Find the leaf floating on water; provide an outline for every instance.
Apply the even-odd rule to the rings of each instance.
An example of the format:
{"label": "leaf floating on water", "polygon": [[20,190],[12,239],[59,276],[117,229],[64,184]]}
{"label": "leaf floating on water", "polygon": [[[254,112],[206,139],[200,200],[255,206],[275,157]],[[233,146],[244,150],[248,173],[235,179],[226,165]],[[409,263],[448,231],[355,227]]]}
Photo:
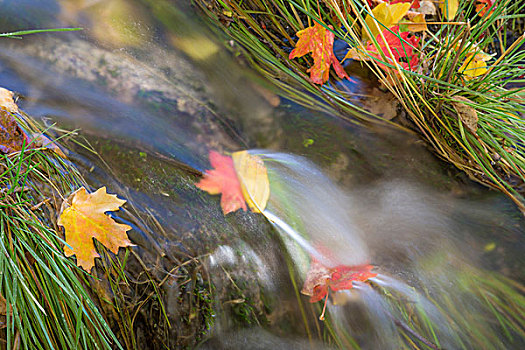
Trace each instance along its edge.
{"label": "leaf floating on water", "polygon": [[[337,75],[341,78],[349,78],[333,52],[333,46],[335,35],[317,22],[313,26],[297,32],[299,39],[294,50],[289,54],[289,59],[303,56],[310,53],[314,60],[314,65],[307,70],[310,74],[311,81],[317,84],[322,84],[329,80],[329,73],[330,67],[332,64]],[[329,24],[329,29],[334,29]]]}
{"label": "leaf floating on water", "polygon": [[210,151],[209,156],[211,165],[214,169],[206,171],[202,180],[196,184],[197,187],[213,195],[218,194],[222,194],[221,201],[221,205],[224,215],[237,210],[240,209],[246,210],[247,209],[240,182],[239,182],[232,158],[228,156],[224,156],[215,151]]}
{"label": "leaf floating on water", "polygon": [[352,282],[355,281],[365,282],[370,278],[377,276],[377,274],[370,271],[375,267],[367,264],[363,265],[351,266],[340,265],[333,268],[328,268],[324,266],[316,260],[312,259],[309,270],[301,293],[310,296],[310,302],[313,303],[321,300],[327,296],[330,289],[335,292],[342,290],[349,290],[353,288]]}
{"label": "leaf floating on water", "polygon": [[478,123],[478,115],[476,109],[469,105],[474,103],[470,100],[461,96],[454,96],[454,101],[450,102],[458,114],[461,121],[469,131],[473,134],[477,135]]}
{"label": "leaf floating on water", "polygon": [[[63,210],[58,219],[58,225],[63,226],[65,230],[65,238],[67,245],[64,246],[64,251],[66,256],[76,255],[77,259],[77,265],[89,272],[94,265],[94,259],[99,256],[95,249],[93,238],[95,238],[113,253],[117,255],[119,247],[133,246],[126,233],[131,227],[127,225],[118,223],[104,213],[110,211],[117,211],[127,201],[118,199],[116,195],[107,194],[105,187],[99,188],[96,192],[88,194],[85,188],[82,187],[71,196],[67,201],[63,203]],[[68,203],[70,199],[72,203]]]}
{"label": "leaf floating on water", "polygon": [[261,158],[257,156],[251,155],[246,151],[232,153],[232,157],[235,169],[241,185],[243,195],[248,205],[253,212],[259,213],[266,208],[270,193],[269,178],[268,180],[267,170]]}

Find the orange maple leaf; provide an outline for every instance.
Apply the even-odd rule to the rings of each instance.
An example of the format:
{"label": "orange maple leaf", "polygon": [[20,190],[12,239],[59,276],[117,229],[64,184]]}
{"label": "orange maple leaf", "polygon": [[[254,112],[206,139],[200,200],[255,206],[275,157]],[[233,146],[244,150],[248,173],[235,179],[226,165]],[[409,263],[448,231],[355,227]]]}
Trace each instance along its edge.
{"label": "orange maple leaf", "polygon": [[[332,64],[337,75],[341,78],[349,78],[333,52],[333,46],[335,35],[317,22],[314,25],[296,33],[299,39],[294,50],[289,54],[289,59],[303,56],[311,52],[315,64],[306,71],[310,73],[311,81],[317,84],[322,84],[329,80],[329,73],[330,67]],[[333,29],[332,25],[328,25],[329,29]]]}
{"label": "orange maple leaf", "polygon": [[496,0],[477,0],[476,7],[476,11],[481,17],[485,16],[486,13],[490,11],[489,15],[491,15],[493,12],[496,6],[495,5]]}
{"label": "orange maple leaf", "polygon": [[324,318],[324,314],[328,297],[329,289],[335,292],[346,289],[349,290],[353,288],[353,281],[357,281],[364,282],[378,274],[370,271],[375,267],[367,264],[352,266],[341,265],[331,268],[327,268],[315,259],[312,258],[309,270],[301,293],[310,296],[310,302],[315,303],[325,298],[325,307],[320,318],[322,321]]}
{"label": "orange maple leaf", "polygon": [[206,171],[202,180],[196,184],[197,187],[211,194],[222,194],[221,201],[221,207],[225,215],[240,209],[246,210],[247,209],[245,200],[242,191],[241,185],[237,176],[233,161],[231,157],[222,155],[215,151],[210,151],[209,156],[211,165],[214,169]]}
{"label": "orange maple leaf", "polygon": [[62,210],[57,223],[65,228],[65,238],[67,245],[64,246],[64,251],[66,256],[76,255],[77,259],[77,265],[89,272],[94,265],[94,259],[100,255],[95,250],[93,238],[95,238],[112,252],[117,255],[119,247],[134,246],[129,240],[126,233],[131,227],[127,225],[118,223],[104,213],[110,211],[116,211],[127,201],[118,199],[116,195],[107,194],[105,187],[99,188],[96,192],[88,194],[85,188],[82,187],[72,195],[69,200],[64,202]]}

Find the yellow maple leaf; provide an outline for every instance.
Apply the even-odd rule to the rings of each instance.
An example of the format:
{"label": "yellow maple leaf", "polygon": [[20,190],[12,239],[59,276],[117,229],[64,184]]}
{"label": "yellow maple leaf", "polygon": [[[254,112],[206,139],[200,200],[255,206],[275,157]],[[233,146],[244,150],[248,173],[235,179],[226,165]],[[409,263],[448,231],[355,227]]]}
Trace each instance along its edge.
{"label": "yellow maple leaf", "polygon": [[95,250],[93,238],[95,238],[112,252],[117,254],[119,247],[134,246],[129,240],[126,233],[131,227],[127,225],[118,223],[104,213],[110,211],[116,211],[127,201],[118,199],[116,195],[107,194],[105,187],[99,188],[96,192],[88,194],[85,188],[83,187],[70,196],[71,202],[67,201],[63,203],[63,209],[57,223],[65,228],[65,238],[67,245],[64,246],[64,251],[66,256],[76,255],[77,259],[77,265],[89,272],[94,265],[94,259],[100,255]]}
{"label": "yellow maple leaf", "polygon": [[456,15],[457,12],[459,7],[459,0],[442,0],[439,4],[439,6],[443,14],[448,21],[449,21],[453,20]]}
{"label": "yellow maple leaf", "polygon": [[376,6],[372,11],[372,15],[367,15],[365,19],[366,27],[363,27],[362,34],[363,39],[367,39],[370,38],[366,29],[367,26],[370,30],[373,38],[376,38],[378,34],[386,28],[389,28],[399,23],[399,22],[407,13],[411,7],[411,3],[398,3],[391,5],[385,2],[383,2]]}

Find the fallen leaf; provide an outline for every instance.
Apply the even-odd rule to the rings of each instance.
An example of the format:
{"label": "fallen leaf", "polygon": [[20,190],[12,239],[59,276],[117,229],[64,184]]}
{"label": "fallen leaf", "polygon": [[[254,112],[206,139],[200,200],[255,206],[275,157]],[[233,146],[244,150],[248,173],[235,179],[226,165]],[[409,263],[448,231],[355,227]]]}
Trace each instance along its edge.
{"label": "fallen leaf", "polygon": [[266,208],[270,193],[269,178],[268,180],[267,170],[261,158],[255,155],[251,155],[246,151],[232,153],[233,164],[241,185],[243,196],[251,210],[254,212],[259,213]]}
{"label": "fallen leaf", "polygon": [[484,16],[490,11],[489,16],[492,14],[496,6],[495,5],[495,1],[493,0],[477,0],[476,6],[476,10],[479,16],[483,17]]}
{"label": "fallen leaf", "polygon": [[313,303],[321,300],[328,295],[329,289],[335,292],[342,290],[348,290],[353,288],[353,281],[365,282],[370,278],[377,276],[377,273],[370,272],[374,267],[368,264],[355,266],[348,266],[340,265],[333,268],[328,268],[324,266],[316,260],[312,259],[310,264],[310,268],[307,273],[306,280],[300,293],[310,296],[310,302]]}
{"label": "fallen leaf", "polygon": [[452,106],[457,112],[462,123],[472,134],[477,135],[478,123],[478,115],[476,109],[469,105],[474,103],[470,100],[462,96],[454,96],[454,101],[451,102]]}
{"label": "fallen leaf", "polygon": [[407,13],[411,7],[411,3],[399,3],[391,5],[387,3],[381,3],[372,10],[372,15],[367,15],[365,19],[366,25],[362,30],[362,38],[366,40],[370,37],[366,29],[370,29],[372,37],[376,37],[387,28],[389,28],[398,23]]}
{"label": "fallen leaf", "polygon": [[459,4],[459,0],[442,0],[440,1],[439,6],[442,12],[447,20],[450,21],[454,19],[458,10]]}
{"label": "fallen leaf", "polygon": [[408,18],[410,22],[403,23],[403,25],[406,25],[408,31],[415,32],[425,31],[429,28],[427,28],[427,24],[425,20],[425,15],[421,13],[413,12],[409,11],[407,14],[407,18]]}
{"label": "fallen leaf", "polygon": [[[376,38],[380,49],[386,57],[389,63],[393,64],[395,60],[403,69],[411,70],[413,71],[419,62],[418,57],[414,49],[418,46],[420,38],[417,37],[407,32],[400,32],[398,26],[395,26],[390,29],[386,29],[383,31],[383,35],[386,40],[386,42],[380,34]],[[372,56],[382,61],[384,60],[378,51],[378,48],[373,43],[369,43],[366,48]],[[378,66],[384,69],[390,69],[387,66],[377,61]]]}
{"label": "fallen leaf", "polygon": [[468,54],[465,60],[462,65],[458,70],[461,74],[465,75],[467,79],[471,79],[485,74],[488,71],[486,61],[491,60],[492,56],[482,51],[478,51],[474,52]]}
{"label": "fallen leaf", "polygon": [[436,14],[437,12],[436,8],[433,2],[431,1],[421,1],[420,3],[420,7],[414,11],[418,11],[417,12],[425,15],[429,15],[431,16]]}
{"label": "fallen leaf", "polygon": [[197,187],[213,195],[218,194],[222,194],[221,199],[221,207],[225,215],[240,209],[246,210],[247,209],[241,186],[231,157],[222,155],[215,151],[210,151],[209,156],[211,166],[215,169],[206,171],[202,180],[196,184]]}
{"label": "fallen leaf", "polygon": [[[296,33],[299,38],[295,48],[289,55],[289,59],[303,56],[310,53],[314,60],[313,66],[308,69],[312,82],[318,84],[322,84],[328,80],[330,67],[332,65],[337,75],[341,78],[349,78],[333,52],[333,46],[335,35],[317,22],[314,25]],[[333,29],[332,25],[327,27]]]}
{"label": "fallen leaf", "polygon": [[65,228],[65,240],[67,244],[63,247],[66,256],[76,255],[77,259],[77,265],[89,272],[94,265],[94,259],[99,256],[95,249],[93,238],[95,238],[112,252],[117,255],[119,247],[134,246],[129,240],[126,233],[131,227],[127,225],[118,223],[104,213],[110,211],[116,211],[127,201],[118,199],[116,195],[107,194],[105,187],[99,188],[96,192],[88,194],[85,188],[81,187],[78,191],[71,195],[69,199],[63,203],[62,212],[59,217],[57,223]]}
{"label": "fallen leaf", "polygon": [[19,151],[28,146],[30,141],[26,134],[15,119],[13,114],[20,113],[17,106],[13,99],[13,93],[6,89],[0,87],[0,153],[8,154]]}

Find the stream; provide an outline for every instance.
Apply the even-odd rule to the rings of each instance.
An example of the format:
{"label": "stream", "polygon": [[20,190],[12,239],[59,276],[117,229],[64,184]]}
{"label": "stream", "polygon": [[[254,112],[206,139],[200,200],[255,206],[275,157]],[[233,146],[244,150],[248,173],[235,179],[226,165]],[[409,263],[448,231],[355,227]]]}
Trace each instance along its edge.
{"label": "stream", "polygon": [[[120,318],[130,320],[134,341],[118,335],[124,347],[147,349],[182,348],[223,349],[329,349],[333,348],[392,349],[408,348],[411,342],[422,348],[462,349],[517,349],[525,347],[525,340],[498,321],[487,306],[483,291],[501,290],[506,284],[492,275],[524,283],[525,220],[509,198],[475,184],[452,167],[433,156],[417,136],[393,127],[351,124],[335,116],[312,110],[276,95],[269,84],[248,66],[244,57],[235,57],[228,48],[236,45],[208,28],[188,3],[175,1],[121,0],[10,0],[1,2],[1,32],[25,29],[80,26],[85,29],[79,32],[35,34],[20,39],[0,40],[0,85],[19,94],[19,107],[49,128],[50,136],[62,136],[63,143],[70,151],[67,157],[76,164],[93,189],[103,186],[129,201],[119,219],[131,225],[130,238],[136,245],[133,255],[121,249],[118,258],[125,263],[129,284],[117,291],[98,264],[96,290],[103,298],[127,300],[118,316],[101,302],[113,328],[117,330]],[[241,211],[223,216],[217,196],[211,196],[194,187],[202,172],[210,168],[208,151],[233,152],[245,149],[261,157],[268,168],[272,192],[265,215]],[[312,303],[300,293],[312,256],[327,266],[373,264],[378,275],[368,283],[356,282],[353,289],[341,292],[327,302],[327,320],[319,321],[324,302]],[[361,68],[354,68],[356,102],[375,113],[396,114],[397,106]],[[403,317],[420,320],[421,327],[411,334]],[[519,297],[523,297],[523,287],[517,287]],[[63,134],[73,129],[77,135]]]}

